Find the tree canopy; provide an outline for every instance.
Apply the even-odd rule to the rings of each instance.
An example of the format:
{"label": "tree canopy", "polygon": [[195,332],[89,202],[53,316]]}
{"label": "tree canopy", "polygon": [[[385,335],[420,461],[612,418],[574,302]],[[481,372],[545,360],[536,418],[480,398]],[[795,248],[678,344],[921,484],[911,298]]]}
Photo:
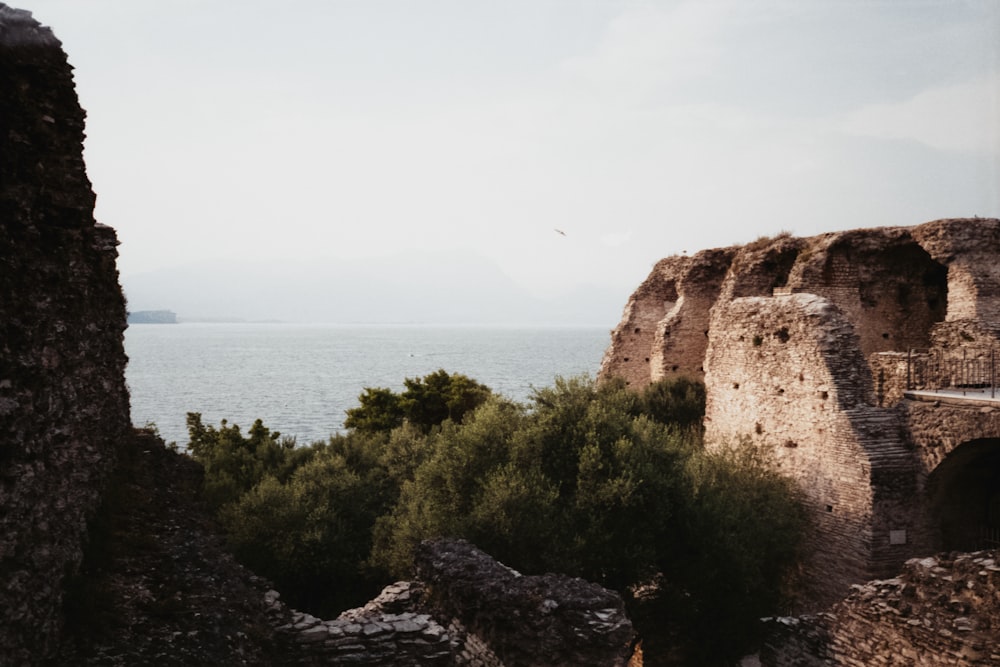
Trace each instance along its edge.
{"label": "tree canopy", "polygon": [[700,439],[705,387],[694,380],[674,377],[637,392],[616,381],[597,383],[587,378],[556,379],[553,386],[535,390],[527,404],[512,402],[466,376],[440,371],[404,382],[403,393],[367,387],[348,416],[346,433],[300,448],[255,421],[247,438],[224,421],[219,429],[204,426],[197,414],[189,415],[190,453],[206,466],[206,492],[218,506],[235,553],[260,573],[274,580],[293,603],[327,613],[363,602],[392,578],[409,576],[414,546],[427,537],[464,537],[511,567],[529,573],[552,571],[583,577],[620,591],[629,602],[640,630],[669,628],[672,639],[682,638],[691,659],[705,665],[736,654],[751,642],[758,618],[781,610],[802,542],[805,519],[793,483],[776,474],[765,457],[744,443],[716,453],[705,452]]}

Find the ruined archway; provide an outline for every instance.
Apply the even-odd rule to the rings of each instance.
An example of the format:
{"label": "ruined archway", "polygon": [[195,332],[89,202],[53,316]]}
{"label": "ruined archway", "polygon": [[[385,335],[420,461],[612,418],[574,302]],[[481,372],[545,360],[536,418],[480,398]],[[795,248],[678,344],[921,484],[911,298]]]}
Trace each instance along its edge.
{"label": "ruined archway", "polygon": [[969,551],[1000,547],[1000,438],[987,438],[967,442],[954,449],[929,476],[926,487],[932,534],[935,538],[935,549],[943,551]]}

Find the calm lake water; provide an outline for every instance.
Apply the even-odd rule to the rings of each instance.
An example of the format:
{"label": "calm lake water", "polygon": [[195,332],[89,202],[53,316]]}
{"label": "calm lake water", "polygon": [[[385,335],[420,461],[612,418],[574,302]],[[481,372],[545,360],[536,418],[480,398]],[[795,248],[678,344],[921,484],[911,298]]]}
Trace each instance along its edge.
{"label": "calm lake water", "polygon": [[131,325],[125,332],[125,348],[130,360],[126,373],[131,395],[132,421],[139,426],[154,422],[165,440],[187,443],[186,412],[202,412],[204,423],[217,425],[222,418],[240,425],[245,432],[256,418],[285,435],[295,435],[301,444],[325,438],[341,429],[346,410],[357,405],[357,396],[368,386],[403,390],[403,378],[422,376],[439,369],[463,373],[515,400],[527,399],[533,387],[550,386],[556,376],[595,375],[610,337],[607,328],[529,328],[259,324],[180,324],[172,325]]}

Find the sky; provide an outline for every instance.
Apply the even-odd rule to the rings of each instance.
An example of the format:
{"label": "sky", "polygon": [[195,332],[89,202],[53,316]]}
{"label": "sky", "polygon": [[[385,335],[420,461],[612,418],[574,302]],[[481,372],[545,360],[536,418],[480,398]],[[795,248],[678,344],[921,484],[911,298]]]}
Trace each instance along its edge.
{"label": "sky", "polygon": [[390,278],[397,257],[409,272],[424,258],[460,282],[470,262],[496,268],[527,294],[549,299],[574,290],[615,291],[624,301],[661,257],[749,241],[786,230],[799,236],[860,227],[916,224],[943,217],[1000,217],[1000,1],[996,0],[422,0],[238,0],[22,0],[18,5],[55,30],[74,66],[78,95],[88,114],[85,159],[97,198],[96,218],[118,230],[123,284],[197,265],[291,267],[368,261]]}

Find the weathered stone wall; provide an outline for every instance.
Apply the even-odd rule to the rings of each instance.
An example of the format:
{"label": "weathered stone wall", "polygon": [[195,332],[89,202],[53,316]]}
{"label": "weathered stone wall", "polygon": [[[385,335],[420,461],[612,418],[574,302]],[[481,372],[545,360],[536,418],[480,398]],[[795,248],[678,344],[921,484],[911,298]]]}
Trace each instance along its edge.
{"label": "weathered stone wall", "polygon": [[998,518],[989,516],[990,494],[1000,493],[1000,406],[987,401],[979,403],[941,397],[933,401],[906,401],[897,406],[906,428],[905,438],[914,446],[917,491],[912,500],[914,515],[919,518],[914,539],[917,553],[931,553],[942,550],[981,548],[976,532]]}
{"label": "weathered stone wall", "polygon": [[[810,499],[815,523],[812,603],[831,601],[850,584],[894,572],[908,556],[960,542],[958,533],[971,531],[977,511],[971,496],[984,493],[990,481],[968,479],[971,492],[951,484],[955,498],[945,503],[923,458],[935,457],[931,434],[941,426],[920,421],[918,409],[898,408],[907,389],[908,359],[920,362],[911,380],[918,387],[944,381],[930,375],[953,372],[947,356],[993,362],[1000,324],[1000,220],[939,220],[918,226],[854,230],[800,239],[784,234],[741,246],[665,260],[661,265],[673,267],[678,301],[659,321],[647,355],[641,349],[649,340],[633,340],[628,370],[633,387],[664,376],[671,370],[704,371],[707,391],[706,437],[712,447],[745,439],[772,452],[781,468],[798,480]],[[977,426],[963,426],[963,438],[1000,438],[1000,425],[979,417]],[[942,515],[966,525],[954,534],[942,534]],[[693,320],[701,327],[707,312],[708,346],[694,336]],[[642,299],[631,301],[630,322],[641,319]],[[613,339],[605,358],[620,359],[621,341]],[[600,377],[616,375],[622,364],[605,363]],[[979,458],[986,471],[1000,470],[1000,460]],[[687,297],[695,284],[701,287],[698,305]],[[963,365],[961,383],[979,383]],[[648,376],[640,364],[649,356]],[[692,268],[703,267],[696,279]]]}
{"label": "weathered stone wall", "polygon": [[996,260],[1000,251],[1000,219],[948,219],[934,221],[912,228],[913,235],[924,249],[938,262],[948,268],[948,290],[947,321],[953,322],[965,320],[979,323],[996,335],[1000,332],[1000,263]]}
{"label": "weathered stone wall", "polygon": [[759,297],[740,298],[715,307],[706,364],[706,442],[715,448],[744,440],[773,453],[778,468],[799,481],[814,516],[809,571],[824,573],[813,581],[808,600],[818,606],[841,598],[853,582],[865,580],[889,567],[897,567],[909,553],[890,546],[890,530],[907,529],[906,496],[913,492],[909,453],[903,448],[895,415],[868,405],[872,390],[869,372],[853,327],[840,310],[827,299],[805,293],[773,298]]}
{"label": "weathered stone wall", "polygon": [[620,595],[584,580],[556,574],[534,576],[522,575],[499,563],[467,542],[459,540],[433,540],[422,543],[415,558],[416,572],[427,588],[430,606],[462,623],[469,631],[482,639],[506,667],[540,667],[549,665],[607,667],[625,667],[632,654],[635,634]]}
{"label": "weathered stone wall", "polygon": [[654,338],[657,334],[657,326],[665,316],[675,310],[679,299],[677,288],[680,276],[691,260],[686,257],[672,257],[659,261],[648,277],[630,297],[624,309],[622,320],[611,333],[612,344],[607,348],[598,375],[606,377],[613,376],[625,379],[626,383],[638,388],[646,386],[651,380],[651,360]]}
{"label": "weathered stone wall", "polygon": [[94,197],[82,161],[84,114],[77,101],[71,71],[58,40],[27,13],[0,4],[0,536],[0,663],[25,665],[43,662],[57,647],[63,583],[79,564],[86,519],[95,508],[105,478],[113,462],[113,449],[130,428],[122,339],[126,313],[115,266],[117,241],[113,230],[93,222]]}
{"label": "weathered stone wall", "polygon": [[774,619],[769,622],[770,635],[760,655],[763,667],[895,666],[936,667],[944,665],[981,666],[1000,664],[1000,550],[914,559],[907,562],[900,577],[855,586],[853,594],[827,612],[813,616]]}
{"label": "weathered stone wall", "polygon": [[647,353],[650,358],[650,380],[656,381],[672,375],[687,375],[693,377],[703,377],[705,352],[707,348],[711,308],[716,302],[732,256],[731,249],[704,250],[693,256],[679,277],[678,284],[679,297],[675,305],[657,325],[652,344],[652,351]]}
{"label": "weathered stone wall", "polygon": [[326,621],[284,607],[275,591],[266,594],[272,615],[282,624],[279,629],[297,649],[291,663],[303,665],[332,665],[474,667],[538,667],[556,664],[565,667],[624,667],[632,656],[634,633],[620,596],[595,584],[561,575],[522,576],[462,540],[436,540],[422,543],[416,560],[419,581],[394,583],[364,607],[343,612],[337,619]]}
{"label": "weathered stone wall", "polygon": [[[809,293],[823,296],[838,306],[854,326],[865,357],[875,353],[974,341],[980,346],[995,343],[1000,333],[1000,263],[994,260],[1000,252],[1000,220],[959,219],[934,221],[917,226],[851,230],[797,239],[786,234],[758,240],[744,246],[703,251],[692,257],[672,257],[662,260],[630,299],[621,323],[614,332],[598,377],[622,376],[635,387],[678,371],[700,375],[706,345],[694,335],[712,307],[742,297]],[[667,308],[656,292],[657,287],[671,292]],[[649,322],[655,322],[656,336],[649,336]]]}
{"label": "weathered stone wall", "polygon": [[912,237],[910,228],[881,228],[832,233],[806,239],[808,245],[799,255],[788,281],[790,291],[814,293],[835,302],[854,325],[858,334],[862,351],[867,356],[877,352],[928,346],[933,326],[944,319],[948,293],[945,267],[934,260]]}

